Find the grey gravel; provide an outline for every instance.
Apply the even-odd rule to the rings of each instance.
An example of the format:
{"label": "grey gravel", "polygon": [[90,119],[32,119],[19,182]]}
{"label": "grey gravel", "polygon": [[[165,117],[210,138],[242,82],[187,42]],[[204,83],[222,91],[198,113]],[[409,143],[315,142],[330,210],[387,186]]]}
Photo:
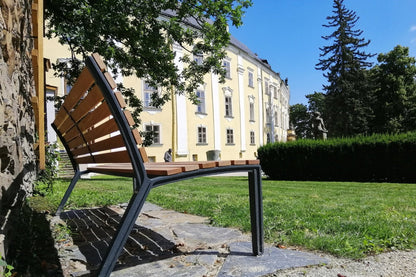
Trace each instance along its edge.
{"label": "grey gravel", "polygon": [[354,260],[337,258],[329,255],[321,254],[321,256],[329,261],[326,265],[296,268],[278,271],[272,274],[264,275],[268,277],[293,277],[297,276],[318,277],[361,277],[365,276],[372,277],[412,277],[416,276],[416,250],[410,251],[395,251],[367,257],[360,260]]}

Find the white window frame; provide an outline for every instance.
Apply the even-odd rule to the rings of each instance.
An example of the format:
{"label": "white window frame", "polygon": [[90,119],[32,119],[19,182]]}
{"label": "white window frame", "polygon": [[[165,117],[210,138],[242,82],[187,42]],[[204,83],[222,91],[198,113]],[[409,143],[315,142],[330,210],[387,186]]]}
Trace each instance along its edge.
{"label": "white window frame", "polygon": [[196,93],[197,97],[197,98],[199,102],[197,105],[196,111],[197,113],[206,114],[205,94],[205,91],[202,89],[198,89]]}
{"label": "white window frame", "polygon": [[227,128],[226,131],[226,140],[227,144],[234,144],[234,133],[232,128]]}
{"label": "white window frame", "polygon": [[270,89],[269,80],[267,79],[265,79],[264,84],[265,93],[266,95],[270,95]]}
{"label": "white window frame", "polygon": [[277,108],[274,112],[274,124],[277,128],[279,126],[278,121],[278,113]]}
{"label": "white window frame", "polygon": [[[161,126],[160,124],[156,124],[150,123],[148,124],[144,124],[144,129],[146,132],[153,131],[153,134],[155,134],[155,136],[153,136],[152,145],[158,145],[162,144],[161,141]],[[159,128],[158,129],[158,131],[155,131],[155,127]],[[151,130],[148,130],[148,128],[149,126]],[[155,139],[156,137],[156,141],[155,143]],[[156,135],[157,133],[157,137]]]}
{"label": "white window frame", "polygon": [[195,54],[193,55],[193,59],[197,64],[198,65],[202,65],[203,63],[203,55],[201,54]]}
{"label": "white window frame", "polygon": [[249,104],[249,108],[250,122],[255,122],[255,106],[254,102],[250,102]]}
{"label": "white window frame", "polygon": [[254,88],[254,74],[253,72],[249,70],[248,73],[248,86]]}
{"label": "white window frame", "polygon": [[255,133],[252,129],[250,132],[250,143],[251,145],[255,145]]}
{"label": "white window frame", "polygon": [[229,79],[231,79],[231,61],[227,59],[223,60],[222,64],[224,68],[226,71],[225,77]]}
{"label": "white window frame", "polygon": [[226,95],[224,99],[225,107],[225,117],[233,117],[233,113],[232,100],[232,96]]}
{"label": "white window frame", "polygon": [[197,143],[200,144],[207,144],[207,135],[206,126],[202,126],[202,125],[197,127]]}
{"label": "white window frame", "polygon": [[156,108],[152,105],[151,104],[151,97],[154,92],[158,93],[158,88],[153,87],[148,84],[144,79],[143,82],[143,107],[146,108]]}

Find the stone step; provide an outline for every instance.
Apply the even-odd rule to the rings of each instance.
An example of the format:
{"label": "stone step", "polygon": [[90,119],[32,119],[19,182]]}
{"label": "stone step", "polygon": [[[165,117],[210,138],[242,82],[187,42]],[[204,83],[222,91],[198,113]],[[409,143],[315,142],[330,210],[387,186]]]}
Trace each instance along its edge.
{"label": "stone step", "polygon": [[72,178],[74,175],[75,174],[73,169],[72,164],[67,153],[65,152],[61,152],[60,155],[60,160],[58,163],[59,170],[58,171],[58,178]]}

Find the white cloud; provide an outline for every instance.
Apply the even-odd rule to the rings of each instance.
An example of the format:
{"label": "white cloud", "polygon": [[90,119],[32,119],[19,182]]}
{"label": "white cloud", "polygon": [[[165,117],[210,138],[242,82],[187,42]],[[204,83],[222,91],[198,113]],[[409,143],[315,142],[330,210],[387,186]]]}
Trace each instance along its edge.
{"label": "white cloud", "polygon": [[411,25],[410,31],[413,31],[411,32],[416,31],[416,25],[412,26]]}

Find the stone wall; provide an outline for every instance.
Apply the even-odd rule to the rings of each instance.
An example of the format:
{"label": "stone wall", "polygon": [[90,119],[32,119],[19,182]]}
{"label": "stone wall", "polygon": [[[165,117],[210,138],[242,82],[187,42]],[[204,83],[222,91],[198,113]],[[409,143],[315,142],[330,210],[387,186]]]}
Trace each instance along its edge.
{"label": "stone wall", "polygon": [[36,173],[36,157],[33,149],[35,134],[34,116],[30,99],[35,94],[34,89],[31,56],[32,45],[31,28],[31,0],[0,0],[0,43],[1,47],[0,56],[0,189],[0,230],[2,237],[6,236],[6,243],[9,233],[12,216],[17,215],[24,198],[32,191]]}

